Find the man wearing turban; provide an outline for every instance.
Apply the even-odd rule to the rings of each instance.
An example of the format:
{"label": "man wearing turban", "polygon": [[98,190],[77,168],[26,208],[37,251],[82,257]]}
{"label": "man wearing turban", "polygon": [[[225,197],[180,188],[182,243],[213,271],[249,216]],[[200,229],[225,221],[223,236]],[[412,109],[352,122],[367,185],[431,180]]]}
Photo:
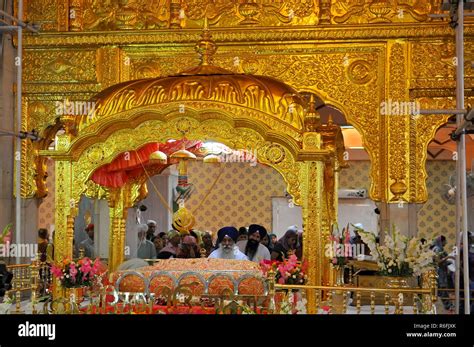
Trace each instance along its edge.
{"label": "man wearing turban", "polygon": [[148,225],[144,224],[139,224],[137,227],[138,237],[137,258],[146,259],[155,259],[156,257],[156,250],[154,244],[150,241],[146,239],[146,234],[148,229]]}
{"label": "man wearing turban", "polygon": [[255,224],[251,224],[248,229],[248,239],[237,242],[237,246],[239,247],[240,251],[244,253],[248,258],[250,260],[258,263],[262,260],[271,260],[269,249],[259,242],[267,235],[267,231],[263,226]]}
{"label": "man wearing turban", "polygon": [[219,248],[212,252],[209,256],[209,258],[231,259],[242,260],[248,260],[248,257],[240,251],[236,244],[237,239],[239,234],[238,230],[234,227],[229,226],[222,228],[218,231],[218,238]]}
{"label": "man wearing turban", "polygon": [[180,233],[178,231],[172,230],[168,232],[167,236],[168,242],[166,246],[161,250],[157,257],[159,259],[163,259],[176,258],[176,256],[178,252],[181,241]]}
{"label": "man wearing turban", "polygon": [[155,237],[154,232],[155,234],[157,224],[156,221],[152,220],[148,220],[147,223],[148,229],[146,233],[146,239],[152,242],[153,242]]}

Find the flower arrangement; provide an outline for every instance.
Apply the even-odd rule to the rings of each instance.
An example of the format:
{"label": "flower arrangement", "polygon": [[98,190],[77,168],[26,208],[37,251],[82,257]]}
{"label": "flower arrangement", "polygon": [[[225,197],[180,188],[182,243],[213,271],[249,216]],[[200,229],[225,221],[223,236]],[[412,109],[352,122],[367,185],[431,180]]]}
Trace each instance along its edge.
{"label": "flower arrangement", "polygon": [[428,244],[422,244],[419,238],[414,237],[410,238],[403,235],[393,226],[391,232],[387,231],[383,245],[377,244],[375,234],[364,230],[355,226],[362,239],[368,246],[374,259],[378,264],[380,274],[384,276],[398,276],[403,277],[414,276],[418,276],[434,268],[433,258],[434,252],[430,250]]}
{"label": "flower arrangement", "polygon": [[347,264],[348,259],[352,257],[352,247],[350,242],[350,238],[349,225],[345,228],[343,228],[341,233],[336,223],[333,227],[333,230],[330,236],[331,243],[328,256],[329,256],[331,264],[336,267],[337,266],[341,267]]}
{"label": "flower arrangement", "polygon": [[85,257],[75,262],[69,259],[64,260],[61,265],[52,265],[51,270],[52,274],[61,281],[61,285],[65,288],[74,288],[86,286],[88,287],[92,286],[94,281],[100,272],[102,264],[98,258],[93,261],[86,257]]}
{"label": "flower arrangement", "polygon": [[306,271],[307,269],[307,262],[298,263],[296,255],[292,255],[287,259],[282,262],[266,260],[262,260],[260,263],[262,270],[265,275],[272,269],[275,273],[275,279],[277,283],[282,284],[293,284],[302,285],[306,283],[307,279]]}

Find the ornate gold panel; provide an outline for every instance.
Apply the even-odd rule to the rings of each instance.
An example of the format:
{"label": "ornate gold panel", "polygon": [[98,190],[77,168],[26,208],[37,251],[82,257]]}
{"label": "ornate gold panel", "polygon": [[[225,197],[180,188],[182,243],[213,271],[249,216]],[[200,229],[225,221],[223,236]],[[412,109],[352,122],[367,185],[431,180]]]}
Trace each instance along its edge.
{"label": "ornate gold panel", "polygon": [[375,23],[394,23],[417,22],[422,22],[431,21],[427,14],[435,13],[440,3],[435,0],[383,0],[331,0],[331,22],[334,24],[352,24]]}
{"label": "ornate gold panel", "polygon": [[[331,0],[309,1],[207,1],[133,0],[118,2],[102,2],[90,0],[58,1],[31,0],[25,10],[27,20],[43,23],[43,30],[60,31],[35,35],[25,34],[25,110],[25,128],[43,130],[54,122],[54,101],[67,97],[71,100],[84,100],[107,87],[133,79],[170,75],[196,64],[197,58],[191,51],[199,36],[205,13],[219,47],[215,58],[216,64],[238,73],[260,74],[278,78],[303,91],[316,93],[327,103],[341,110],[349,121],[361,132],[371,160],[371,197],[376,200],[389,201],[396,196],[412,202],[421,202],[426,199],[424,161],[426,147],[433,132],[446,119],[438,116],[433,124],[430,116],[389,119],[378,114],[380,103],[388,98],[405,98],[409,100],[452,96],[454,91],[453,31],[445,21],[427,19],[426,14],[435,12],[434,1],[341,1]],[[35,150],[26,145],[22,148],[25,160],[22,178],[22,195],[32,197],[35,193],[34,175],[38,173],[27,164],[34,161]],[[254,119],[262,119],[277,132],[285,132],[298,141],[302,140],[301,130],[290,130],[270,116],[243,108]],[[472,68],[469,64],[473,51],[474,26],[468,23],[465,28],[466,47],[466,88],[472,88]],[[216,102],[212,106],[224,112],[232,111],[227,101],[220,104]],[[199,101],[186,101],[186,107],[200,109]],[[404,36],[405,42],[390,41]],[[294,123],[297,129],[303,119],[298,119]],[[396,183],[395,190],[395,195],[389,187]],[[91,134],[99,129],[91,128]],[[289,30],[285,26],[294,26]]]}
{"label": "ornate gold panel", "polygon": [[46,51],[32,51],[24,55],[24,65],[28,68],[25,72],[27,77],[28,83],[69,83],[73,82],[92,83],[97,83],[96,69],[96,52],[93,50],[48,50]]}
{"label": "ornate gold panel", "polygon": [[[457,61],[455,50],[455,44],[453,39],[440,41],[429,41],[413,42],[410,46],[412,58],[412,64],[410,80],[410,89],[450,89],[454,96],[455,84],[455,77]],[[465,62],[464,66],[465,80],[465,88],[474,87],[474,69],[470,66],[474,58],[474,48],[472,43],[465,43]],[[431,57],[429,65],[427,63],[427,56]]]}

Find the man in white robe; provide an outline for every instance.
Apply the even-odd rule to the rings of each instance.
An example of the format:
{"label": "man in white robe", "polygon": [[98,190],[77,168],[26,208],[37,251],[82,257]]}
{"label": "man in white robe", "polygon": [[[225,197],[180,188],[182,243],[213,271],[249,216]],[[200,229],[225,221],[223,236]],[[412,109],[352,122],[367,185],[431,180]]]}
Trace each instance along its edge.
{"label": "man in white robe", "polygon": [[237,229],[234,227],[223,227],[218,232],[218,238],[219,248],[215,250],[210,254],[208,258],[232,259],[239,260],[248,260],[247,256],[240,251],[236,244],[237,239],[239,234]]}
{"label": "man in white robe", "polygon": [[153,243],[150,241],[146,239],[146,234],[148,229],[148,225],[144,224],[137,225],[138,237],[137,258],[146,259],[156,259],[156,249]]}
{"label": "man in white robe", "polygon": [[146,235],[146,239],[152,242],[154,241],[155,235],[154,235],[156,230],[157,222],[153,220],[148,220],[147,223],[148,228],[147,231]]}
{"label": "man in white robe", "polygon": [[266,246],[260,243],[261,239],[262,239],[267,235],[267,231],[263,226],[255,224],[251,224],[248,229],[248,240],[243,240],[236,243],[242,253],[244,253],[248,258],[250,260],[258,263],[263,260],[270,260],[271,258],[270,252]]}

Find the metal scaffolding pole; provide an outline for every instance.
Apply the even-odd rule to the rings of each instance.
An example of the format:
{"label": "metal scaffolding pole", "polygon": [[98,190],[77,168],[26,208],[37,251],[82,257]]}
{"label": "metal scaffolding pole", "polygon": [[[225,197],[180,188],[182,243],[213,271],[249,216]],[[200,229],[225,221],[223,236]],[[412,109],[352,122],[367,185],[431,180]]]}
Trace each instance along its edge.
{"label": "metal scaffolding pole", "polygon": [[[14,157],[15,163],[15,218],[15,242],[18,244],[22,242],[21,227],[21,156],[22,148],[21,138],[17,137],[15,142],[16,148],[16,152]],[[18,24],[17,33],[18,37],[17,50],[17,56],[15,60],[15,64],[17,67],[17,76],[16,97],[17,101],[16,114],[16,128],[17,132],[21,132],[22,120],[22,33],[23,29],[19,22]],[[18,0],[18,17],[20,21],[23,17],[23,0]],[[17,254],[16,259],[16,263],[19,264],[21,259]]]}
{"label": "metal scaffolding pole", "polygon": [[[459,234],[461,233],[463,241],[463,265],[464,295],[464,314],[470,314],[469,270],[468,253],[468,242],[467,198],[466,175],[466,151],[465,134],[462,134],[457,143],[457,197],[456,212],[457,221],[456,244],[457,248],[456,259],[456,312],[459,313],[460,271],[460,248],[461,238]],[[456,109],[464,109],[464,5],[463,1],[459,1],[457,11],[458,19],[455,31],[456,43],[456,56],[457,60],[456,71]],[[458,113],[456,117],[456,122],[458,129],[464,123],[464,113]]]}

